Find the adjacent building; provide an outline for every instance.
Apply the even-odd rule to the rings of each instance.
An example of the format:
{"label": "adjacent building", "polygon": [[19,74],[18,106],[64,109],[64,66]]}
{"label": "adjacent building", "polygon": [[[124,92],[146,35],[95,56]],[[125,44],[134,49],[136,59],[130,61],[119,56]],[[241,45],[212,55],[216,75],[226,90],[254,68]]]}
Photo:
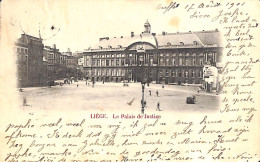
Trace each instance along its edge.
{"label": "adjacent building", "polygon": [[21,87],[30,86],[37,86],[44,85],[46,82],[45,70],[43,62],[43,46],[42,39],[25,34],[22,34],[15,44],[15,50],[18,56],[17,62],[18,66],[18,73],[19,83]]}
{"label": "adjacent building", "polygon": [[100,38],[98,44],[84,52],[84,68],[86,72],[86,78],[96,81],[114,81],[112,82],[129,81],[140,82],[140,81],[170,84],[174,83],[177,84],[187,83],[192,84],[199,84],[203,82],[203,69],[204,65],[216,66],[222,59],[222,48],[220,34],[219,30],[190,32],[182,33],[170,33],[162,32],[161,34],[151,33],[151,24],[147,21],[144,25],[144,32],[136,35],[132,31],[130,36],[126,37],[121,36],[112,38],[106,37]]}
{"label": "adjacent building", "polygon": [[18,81],[19,87],[23,87],[28,86],[29,82],[29,76],[28,59],[28,47],[26,43],[24,43],[17,41],[15,44],[14,50],[16,55],[16,61],[17,69]]}
{"label": "adjacent building", "polygon": [[48,46],[44,46],[41,38],[39,38],[25,34],[22,34],[15,44],[14,49],[17,58],[16,62],[17,66],[17,71],[19,87],[23,87],[42,86],[47,85],[51,81],[71,77],[77,77],[78,73],[77,64],[78,58],[72,55],[72,52],[68,51],[68,52],[61,53],[54,43],[53,47]]}

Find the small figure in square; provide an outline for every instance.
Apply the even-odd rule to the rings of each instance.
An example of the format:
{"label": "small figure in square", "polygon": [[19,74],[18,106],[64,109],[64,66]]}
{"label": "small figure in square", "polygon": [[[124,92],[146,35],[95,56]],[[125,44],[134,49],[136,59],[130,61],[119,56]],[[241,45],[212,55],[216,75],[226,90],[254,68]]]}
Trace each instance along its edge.
{"label": "small figure in square", "polygon": [[157,89],[156,94],[158,98],[159,93]]}
{"label": "small figure in square", "polygon": [[160,102],[157,103],[157,107],[156,111],[161,111],[160,108]]}
{"label": "small figure in square", "polygon": [[151,97],[151,90],[149,90],[149,94]]}

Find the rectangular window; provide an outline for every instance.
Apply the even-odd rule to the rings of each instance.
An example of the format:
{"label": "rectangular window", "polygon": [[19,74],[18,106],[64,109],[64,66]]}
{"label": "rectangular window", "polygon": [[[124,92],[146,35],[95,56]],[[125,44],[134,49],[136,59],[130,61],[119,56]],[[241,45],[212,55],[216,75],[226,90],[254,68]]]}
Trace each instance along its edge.
{"label": "rectangular window", "polygon": [[111,60],[111,66],[114,66],[114,60]]}
{"label": "rectangular window", "polygon": [[115,70],[111,69],[111,76],[114,76],[114,71]]}
{"label": "rectangular window", "polygon": [[160,65],[163,65],[163,59],[160,59]]}
{"label": "rectangular window", "polygon": [[200,71],[199,74],[199,78],[202,78],[202,71]]}
{"label": "rectangular window", "polygon": [[192,78],[195,78],[195,72],[196,71],[192,70]]}
{"label": "rectangular window", "polygon": [[188,66],[189,64],[189,62],[188,57],[185,57],[185,65]]}
{"label": "rectangular window", "polygon": [[180,70],[179,75],[179,77],[182,77],[182,72]]}
{"label": "rectangular window", "polygon": [[97,66],[100,66],[100,60],[97,60]]}
{"label": "rectangular window", "polygon": [[176,71],[172,70],[172,77],[175,77],[175,72]]}
{"label": "rectangular window", "polygon": [[175,58],[173,58],[172,61],[172,65],[176,65]]}
{"label": "rectangular window", "polygon": [[109,60],[106,60],[106,66],[109,66]]}
{"label": "rectangular window", "polygon": [[162,77],[162,70],[160,70],[160,77]]}
{"label": "rectangular window", "polygon": [[185,71],[185,77],[188,78],[188,71]]}
{"label": "rectangular window", "polygon": [[119,66],[119,60],[117,58],[116,62],[116,66]]}
{"label": "rectangular window", "polygon": [[203,58],[200,58],[200,65],[203,65]]}
{"label": "rectangular window", "polygon": [[192,61],[193,65],[196,65],[196,58],[194,57],[193,56]]}
{"label": "rectangular window", "polygon": [[95,60],[93,60],[92,63],[93,66],[95,66]]}
{"label": "rectangular window", "polygon": [[166,66],[169,66],[169,59],[167,57],[166,62]]}
{"label": "rectangular window", "polygon": [[182,58],[179,58],[179,65],[182,65]]}
{"label": "rectangular window", "polygon": [[121,61],[121,65],[124,66],[125,62],[125,60],[123,58]]}

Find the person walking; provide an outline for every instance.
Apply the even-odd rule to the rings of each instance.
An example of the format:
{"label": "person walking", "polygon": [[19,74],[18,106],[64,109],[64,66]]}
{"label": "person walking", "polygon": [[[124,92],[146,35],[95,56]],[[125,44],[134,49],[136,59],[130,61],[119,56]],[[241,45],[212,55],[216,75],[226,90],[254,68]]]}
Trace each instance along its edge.
{"label": "person walking", "polygon": [[157,89],[156,94],[158,98],[159,93]]}
{"label": "person walking", "polygon": [[160,108],[160,102],[157,103],[157,107],[156,111],[161,111]]}
{"label": "person walking", "polygon": [[199,96],[199,94],[201,90],[201,89],[198,85],[198,92],[197,90],[198,94]]}
{"label": "person walking", "polygon": [[151,97],[151,90],[149,90],[149,93]]}

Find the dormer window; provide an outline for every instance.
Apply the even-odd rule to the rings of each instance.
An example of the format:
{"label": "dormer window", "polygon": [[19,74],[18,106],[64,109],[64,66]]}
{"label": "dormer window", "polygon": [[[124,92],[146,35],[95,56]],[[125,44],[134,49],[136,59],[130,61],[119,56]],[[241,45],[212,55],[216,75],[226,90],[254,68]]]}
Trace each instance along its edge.
{"label": "dormer window", "polygon": [[102,46],[99,46],[99,49],[102,49]]}
{"label": "dormer window", "polygon": [[184,42],[180,42],[180,45],[183,46],[184,44]]}
{"label": "dormer window", "polygon": [[172,44],[169,42],[168,41],[167,46],[170,46]]}
{"label": "dormer window", "polygon": [[122,48],[122,46],[120,45],[117,46],[120,48]]}
{"label": "dormer window", "polygon": [[113,47],[109,45],[108,48],[112,48]]}
{"label": "dormer window", "polygon": [[198,42],[197,41],[193,41],[194,45],[198,45]]}

